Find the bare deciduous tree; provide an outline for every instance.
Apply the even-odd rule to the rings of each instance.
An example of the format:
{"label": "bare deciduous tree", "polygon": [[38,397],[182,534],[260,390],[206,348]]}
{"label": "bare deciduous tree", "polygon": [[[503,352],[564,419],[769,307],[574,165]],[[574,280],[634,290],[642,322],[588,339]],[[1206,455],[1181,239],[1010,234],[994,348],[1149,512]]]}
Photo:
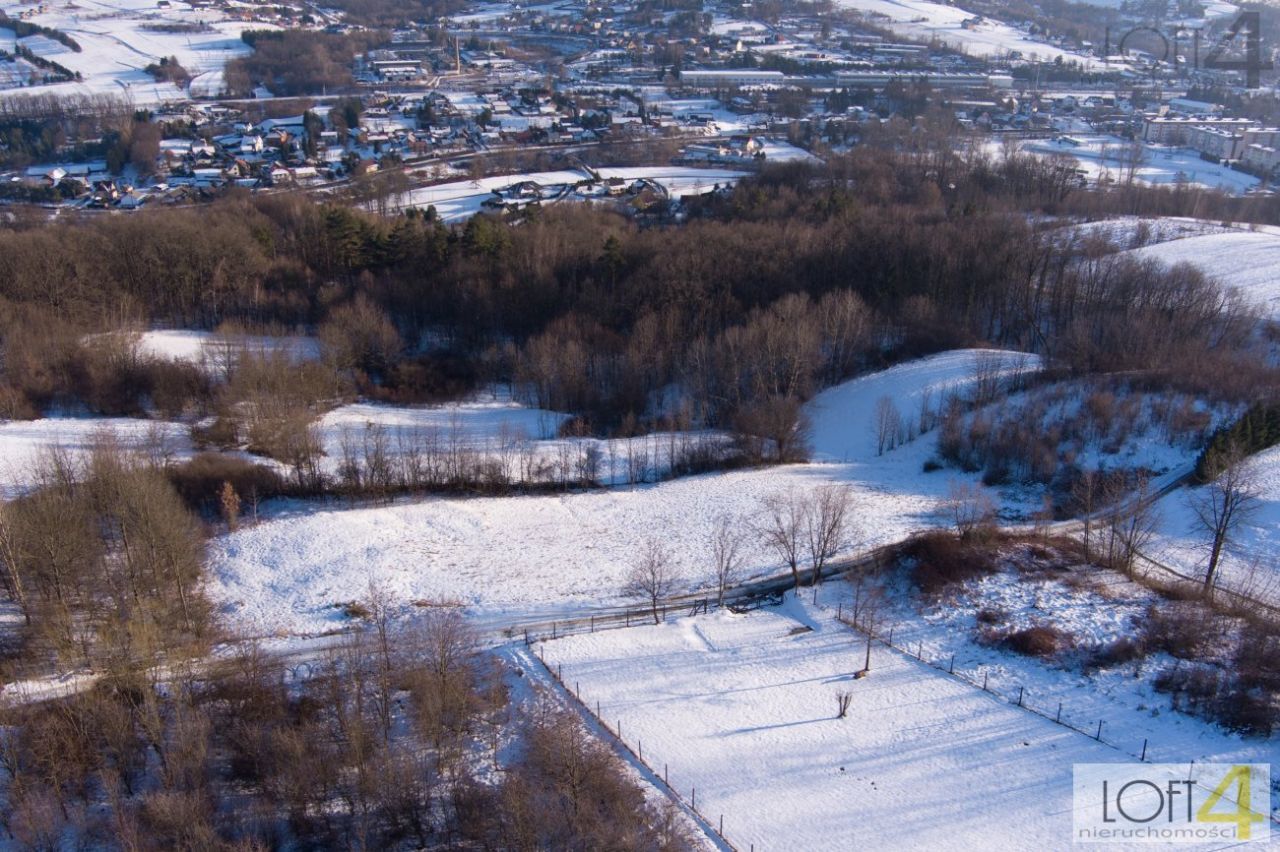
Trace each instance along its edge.
{"label": "bare deciduous tree", "polygon": [[1091,561],[1091,551],[1095,502],[1099,486],[1099,477],[1096,469],[1086,469],[1073,481],[1071,489],[1071,495],[1083,525],[1083,540],[1084,558],[1087,563]]}
{"label": "bare deciduous tree", "polygon": [[876,404],[874,418],[874,424],[877,443],[877,455],[883,455],[884,451],[895,449],[902,422],[902,416],[892,398],[886,395],[879,398]]}
{"label": "bare deciduous tree", "polygon": [[648,602],[655,625],[660,622],[659,612],[662,601],[675,591],[677,584],[677,577],[669,555],[661,543],[651,539],[646,544],[637,562],[630,572],[623,588],[623,593],[628,596],[640,598]]}
{"label": "bare deciduous tree", "polygon": [[826,564],[847,542],[850,531],[850,514],[851,494],[847,486],[832,484],[818,487],[812,491],[806,501],[804,515],[806,539],[815,585],[821,581],[822,572]]}
{"label": "bare deciduous tree", "polygon": [[717,606],[723,606],[726,589],[734,582],[744,560],[742,552],[743,538],[742,522],[739,518],[725,513],[717,519],[712,535],[712,552],[717,592]]}
{"label": "bare deciduous tree", "polygon": [[1204,587],[1206,594],[1211,594],[1217,575],[1222,555],[1239,528],[1258,507],[1256,473],[1240,446],[1229,447],[1218,475],[1201,487],[1199,494],[1191,497],[1191,505],[1199,527],[1207,535],[1209,555],[1205,574]]}
{"label": "bare deciduous tree", "polygon": [[1128,575],[1132,575],[1137,556],[1154,536],[1159,519],[1154,498],[1147,477],[1140,474],[1127,494],[1121,478],[1114,477],[1108,489],[1109,504],[1106,514],[1108,529],[1108,562]]}
{"label": "bare deciduous tree", "polygon": [[960,482],[952,482],[949,487],[946,505],[959,535],[963,539],[968,539],[983,528],[993,523],[996,516],[995,503],[985,488],[974,483]]}
{"label": "bare deciduous tree", "polygon": [[768,496],[763,502],[763,514],[759,524],[759,532],[765,543],[791,571],[796,589],[801,585],[798,569],[803,546],[805,527],[805,514],[802,496],[792,489]]}

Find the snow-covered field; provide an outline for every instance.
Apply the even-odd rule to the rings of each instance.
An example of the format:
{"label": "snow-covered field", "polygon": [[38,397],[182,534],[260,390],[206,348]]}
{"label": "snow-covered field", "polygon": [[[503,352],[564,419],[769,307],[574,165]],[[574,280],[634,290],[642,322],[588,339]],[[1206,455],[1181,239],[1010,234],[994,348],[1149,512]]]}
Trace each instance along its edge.
{"label": "snow-covered field", "polygon": [[[714,825],[723,813],[725,834],[737,848],[776,849],[1056,849],[1070,846],[1073,763],[1132,761],[1143,736],[1137,731],[1103,732],[1108,743],[1129,735],[1120,752],[899,653],[875,647],[869,677],[853,679],[865,658],[862,638],[834,620],[830,608],[817,608],[789,596],[785,606],[739,615],[723,612],[651,626],[575,636],[542,644],[545,659],[594,711],[598,700],[602,717],[636,749],[642,743],[645,762],[688,798],[696,786],[698,808]],[[1273,749],[1223,734],[1197,720],[1133,712],[1159,730],[1157,761],[1270,759]],[[835,719],[838,692],[851,693],[848,718]]]}
{"label": "snow-covered field", "polygon": [[320,343],[316,338],[300,335],[278,336],[234,334],[192,330],[149,330],[138,335],[138,350],[144,356],[206,364],[212,369],[224,369],[231,354],[238,351],[283,353],[295,361],[320,359]]}
{"label": "snow-covered field", "polygon": [[44,455],[55,449],[66,452],[74,458],[82,456],[105,438],[114,439],[123,447],[175,458],[187,457],[192,451],[188,428],[181,423],[125,418],[46,418],[41,420],[0,422],[0,499],[11,498],[35,485],[34,469]]}
{"label": "snow-covered field", "polygon": [[[435,207],[442,220],[449,223],[462,221],[480,212],[484,201],[495,197],[494,192],[521,182],[532,181],[544,186],[566,185],[571,186],[590,179],[589,173],[577,170],[526,173],[449,182],[415,189],[397,198],[392,206],[396,209]],[[702,194],[718,186],[723,187],[732,185],[747,173],[725,169],[660,166],[656,167],[601,167],[596,170],[602,179],[617,178],[632,181],[644,178],[660,184],[674,197]],[[566,198],[575,197],[571,192]]]}
{"label": "snow-covered field", "polygon": [[[1280,604],[1280,447],[1275,447],[1253,456],[1249,463],[1256,479],[1255,500],[1228,545],[1219,569],[1219,585]],[[1153,558],[1191,576],[1202,577],[1208,562],[1207,536],[1193,509],[1193,502],[1203,499],[1202,489],[1183,488],[1160,502],[1160,523],[1158,535],[1148,551]]]}
{"label": "snow-covered field", "polygon": [[[905,364],[831,388],[812,402],[817,463],[692,477],[653,485],[557,495],[428,500],[382,508],[341,509],[308,507],[214,540],[211,550],[211,593],[236,625],[258,633],[322,631],[341,621],[334,604],[362,598],[374,578],[403,600],[455,601],[490,617],[554,613],[558,610],[618,602],[626,573],[648,540],[658,538],[672,551],[685,589],[705,588],[709,581],[711,537],[718,516],[753,516],[767,496],[829,482],[848,483],[856,503],[857,547],[894,542],[912,531],[946,522],[938,511],[957,472],[922,473],[923,462],[935,452],[932,433],[878,456],[872,425],[877,400],[889,395],[909,417],[926,393],[940,404],[947,390],[964,393],[973,381],[975,362],[993,357],[987,350],[960,350]],[[751,537],[746,548],[748,574],[760,575],[780,570],[762,544]],[[1007,353],[1006,368],[1023,367],[1025,356]]]}
{"label": "snow-covered field", "polygon": [[1227,286],[1237,288],[1246,299],[1258,305],[1270,319],[1280,319],[1280,229],[1260,228],[1256,230],[1239,229],[1226,232],[1186,237],[1134,250],[1135,256],[1157,259],[1167,264],[1186,262],[1199,266],[1204,272]]}
{"label": "snow-covered field", "polygon": [[864,13],[876,23],[887,23],[888,28],[901,35],[927,42],[934,39],[974,56],[995,58],[1004,57],[1015,51],[1021,53],[1023,58],[1051,62],[1061,59],[1065,62],[1078,62],[1087,68],[1101,68],[1104,64],[1100,58],[1068,51],[1032,37],[1026,32],[1011,25],[987,18],[975,26],[963,27],[962,22],[976,14],[961,7],[925,0],[838,0],[841,8]]}
{"label": "snow-covered field", "polygon": [[1220,222],[1184,217],[1154,217],[1121,216],[1054,228],[1052,232],[1055,236],[1103,237],[1120,250],[1150,246],[1181,239],[1234,232],[1233,228]]}
{"label": "snow-covered field", "polygon": [[[126,97],[139,107],[186,99],[187,93],[170,83],[158,83],[143,69],[165,57],[176,57],[182,66],[197,77],[193,85],[207,93],[221,87],[215,83],[229,59],[249,53],[250,48],[239,38],[243,30],[265,26],[229,19],[226,14],[208,6],[197,7],[181,0],[172,0],[164,9],[147,0],[60,0],[41,4],[5,2],[0,7],[13,18],[30,11],[29,21],[67,33],[82,47],[80,52],[38,35],[22,40],[36,54],[81,74],[84,81],[43,85],[5,92],[107,95]],[[157,27],[173,25],[197,25],[193,32],[162,32]]]}
{"label": "snow-covered field", "polygon": [[1027,140],[1020,145],[1021,150],[1040,155],[1065,155],[1075,158],[1090,184],[1113,182],[1117,184],[1128,179],[1131,170],[1134,181],[1155,185],[1168,185],[1178,183],[1221,189],[1234,194],[1240,194],[1258,185],[1258,178],[1203,159],[1193,150],[1173,147],[1143,144],[1138,162],[1131,169],[1133,143],[1115,137],[1095,134],[1076,134],[1071,137],[1079,143],[1075,145],[1059,140]]}

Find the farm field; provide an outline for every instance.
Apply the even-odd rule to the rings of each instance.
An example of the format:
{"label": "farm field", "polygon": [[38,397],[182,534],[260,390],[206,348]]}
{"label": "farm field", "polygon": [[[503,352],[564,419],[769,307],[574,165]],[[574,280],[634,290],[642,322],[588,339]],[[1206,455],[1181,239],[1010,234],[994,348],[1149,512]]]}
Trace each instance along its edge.
{"label": "farm field", "polygon": [[[171,83],[158,83],[143,69],[165,57],[175,57],[194,77],[189,88],[197,95],[215,96],[223,92],[223,71],[228,61],[251,51],[240,39],[242,31],[263,26],[229,19],[222,12],[174,0],[163,8],[141,0],[95,0],[38,4],[4,2],[0,8],[14,18],[31,11],[28,21],[65,32],[81,46],[81,52],[40,35],[19,40],[37,55],[81,74],[83,80],[25,87],[5,93],[76,95],[111,95],[128,98],[139,107],[184,100],[191,94]],[[165,31],[176,26],[188,27],[186,32]]]}
{"label": "farm field", "polygon": [[[487,616],[553,614],[562,609],[617,603],[627,570],[647,540],[659,537],[676,556],[684,591],[707,587],[711,532],[721,515],[741,519],[755,515],[766,497],[829,482],[849,484],[856,507],[854,545],[859,549],[893,541],[913,531],[948,523],[939,510],[954,479],[977,479],[957,471],[923,472],[924,462],[935,453],[932,433],[878,455],[873,418],[880,397],[895,398],[906,416],[914,416],[926,387],[935,406],[950,392],[965,394],[972,386],[977,360],[997,357],[1010,374],[1035,367],[1020,354],[958,349],[856,379],[822,393],[809,404],[814,418],[815,463],[702,475],[660,483],[554,495],[423,500],[379,508],[285,507],[271,520],[212,541],[210,591],[233,622],[255,633],[324,631],[343,621],[336,604],[364,597],[371,579],[384,584],[402,600],[454,602]],[[762,544],[753,540],[745,553],[749,576],[775,573],[779,569]],[[406,414],[391,407],[363,408],[377,422],[389,422]],[[358,413],[347,425],[358,432]]]}
{"label": "farm field", "polygon": [[[723,813],[726,838],[741,849],[897,849],[905,842],[921,849],[1061,848],[1072,823],[1072,763],[1113,762],[1134,758],[896,652],[875,648],[870,677],[854,679],[864,654],[861,638],[823,611],[790,597],[783,606],[740,615],[721,613],[650,626],[575,636],[542,644],[544,659],[594,712],[598,700],[602,718],[635,749],[642,745],[645,763],[688,800],[695,787],[699,811],[714,825]],[[836,718],[838,692],[851,694],[847,719]],[[1192,725],[1191,741],[1208,726]]]}

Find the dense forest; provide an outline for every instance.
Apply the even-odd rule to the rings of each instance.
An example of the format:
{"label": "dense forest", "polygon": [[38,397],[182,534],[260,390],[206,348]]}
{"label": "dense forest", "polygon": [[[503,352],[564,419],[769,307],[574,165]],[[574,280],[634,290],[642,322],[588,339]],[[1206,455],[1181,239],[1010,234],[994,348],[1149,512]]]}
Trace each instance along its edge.
{"label": "dense forest", "polygon": [[1015,157],[996,164],[932,151],[896,154],[869,150],[816,167],[784,166],[745,182],[726,198],[701,205],[693,221],[678,227],[642,227],[616,214],[584,207],[531,212],[516,226],[487,215],[447,228],[428,212],[387,218],[298,196],[232,197],[201,209],[156,212],[0,232],[0,326],[5,344],[0,396],[6,412],[34,414],[55,402],[73,401],[106,413],[135,410],[155,392],[175,411],[202,394],[194,378],[132,375],[147,371],[120,353],[88,352],[81,335],[133,323],[212,328],[227,322],[323,330],[339,377],[372,394],[403,400],[441,398],[482,381],[515,380],[540,404],[579,414],[581,430],[598,434],[652,423],[660,411],[684,410],[693,423],[724,426],[766,404],[785,407],[829,383],[890,359],[978,342],[1037,352],[1062,369],[1079,372],[1142,371],[1215,394],[1240,397],[1272,382],[1268,368],[1243,355],[1251,327],[1246,306],[1192,268],[1167,269],[1105,252],[1055,230],[1044,214],[1073,215],[1131,210],[1225,218],[1278,219],[1276,199],[1233,199],[1193,190],[1122,187],[1110,193],[1073,193],[1060,166]]}

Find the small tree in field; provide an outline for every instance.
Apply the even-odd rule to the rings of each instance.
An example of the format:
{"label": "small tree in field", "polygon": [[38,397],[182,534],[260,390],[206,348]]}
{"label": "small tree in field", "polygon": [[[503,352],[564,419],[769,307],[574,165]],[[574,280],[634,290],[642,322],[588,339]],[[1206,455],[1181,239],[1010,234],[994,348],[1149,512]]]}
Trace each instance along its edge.
{"label": "small tree in field", "polygon": [[671,563],[669,555],[659,541],[649,540],[639,558],[629,574],[622,591],[625,595],[642,599],[648,603],[655,625],[660,622],[659,611],[662,601],[675,591],[677,584],[677,575]]}
{"label": "small tree in field", "polygon": [[806,538],[813,574],[813,581],[815,585],[821,581],[822,572],[826,564],[847,542],[850,532],[850,514],[851,493],[846,485],[826,485],[814,489],[809,496],[804,514]]}
{"label": "small tree in field", "polygon": [[726,589],[736,580],[744,559],[742,552],[743,537],[739,519],[727,514],[718,519],[712,535],[712,552],[717,592],[717,606],[723,606]]}
{"label": "small tree in field", "polygon": [[996,516],[995,504],[988,492],[978,484],[953,482],[949,488],[946,504],[955,525],[957,532],[962,539],[969,539],[985,527],[993,523]]}
{"label": "small tree in field", "polygon": [[763,502],[763,516],[759,525],[759,532],[766,545],[790,568],[796,589],[800,587],[799,565],[804,544],[805,524],[805,507],[802,495],[793,489],[768,496]]}
{"label": "small tree in field", "polygon": [[1204,582],[1205,594],[1211,594],[1223,553],[1238,529],[1258,507],[1256,475],[1241,448],[1237,445],[1229,448],[1216,476],[1201,488],[1201,493],[1190,500],[1198,527],[1207,535],[1209,555]]}

